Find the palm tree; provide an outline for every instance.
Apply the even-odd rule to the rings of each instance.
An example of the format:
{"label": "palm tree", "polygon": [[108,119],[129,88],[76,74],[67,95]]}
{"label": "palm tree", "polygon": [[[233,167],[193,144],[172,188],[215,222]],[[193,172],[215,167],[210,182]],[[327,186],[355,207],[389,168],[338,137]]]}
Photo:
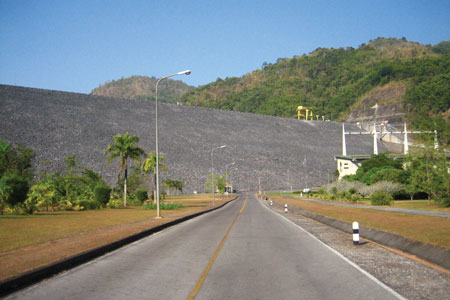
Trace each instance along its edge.
{"label": "palm tree", "polygon": [[[151,152],[149,153],[148,154],[148,158],[142,163],[141,168],[144,173],[149,174],[153,174],[153,178],[152,179],[154,186],[153,194],[155,193],[156,187],[156,154]],[[159,167],[163,169],[166,173],[167,171],[167,167],[163,164],[161,162],[165,161],[165,157],[163,156],[159,156]],[[155,194],[153,198],[155,202],[156,201],[155,196]]]}
{"label": "palm tree", "polygon": [[139,164],[140,157],[145,154],[144,150],[136,145],[140,139],[136,136],[130,136],[128,132],[122,135],[120,134],[114,136],[114,143],[109,145],[105,152],[105,156],[106,155],[110,154],[107,161],[109,165],[114,158],[119,158],[120,160],[118,171],[118,181],[120,180],[120,176],[123,169],[125,170],[124,183],[124,207],[126,207],[127,193],[128,159],[129,158],[135,161],[136,164]]}

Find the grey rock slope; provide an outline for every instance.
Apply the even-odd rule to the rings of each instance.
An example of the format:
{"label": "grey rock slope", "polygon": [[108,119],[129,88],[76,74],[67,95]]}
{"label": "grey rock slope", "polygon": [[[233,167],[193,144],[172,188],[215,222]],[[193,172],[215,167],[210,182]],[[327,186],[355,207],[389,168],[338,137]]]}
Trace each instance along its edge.
{"label": "grey rock slope", "polygon": [[[264,190],[299,188],[321,184],[332,178],[331,173],[337,168],[333,156],[341,153],[341,124],[332,122],[306,121],[235,112],[159,103],[159,114],[160,153],[165,156],[168,173],[162,173],[161,178],[181,179],[185,181],[185,192],[203,191],[207,176],[211,171],[211,149],[225,144],[226,148],[214,151],[214,165],[216,173],[225,174],[225,165],[234,161],[235,165],[228,166],[231,181],[237,189],[257,189],[259,177]],[[132,101],[80,94],[0,85],[0,138],[33,148],[37,155],[35,162],[36,170],[55,171],[63,169],[65,156],[77,154],[79,164],[100,172],[107,182],[115,184],[117,176],[117,161],[107,166],[104,151],[113,140],[114,135],[127,132],[140,138],[139,145],[147,152],[155,152],[155,102]],[[370,154],[373,148],[371,136],[347,136],[347,154]]]}

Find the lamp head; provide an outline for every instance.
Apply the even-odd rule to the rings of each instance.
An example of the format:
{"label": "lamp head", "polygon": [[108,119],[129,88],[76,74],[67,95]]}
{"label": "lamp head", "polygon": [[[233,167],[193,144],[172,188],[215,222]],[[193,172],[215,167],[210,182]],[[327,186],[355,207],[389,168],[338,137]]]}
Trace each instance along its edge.
{"label": "lamp head", "polygon": [[178,73],[177,74],[177,75],[181,75],[185,74],[186,75],[190,75],[191,74],[191,70],[184,70],[186,71],[182,71]]}

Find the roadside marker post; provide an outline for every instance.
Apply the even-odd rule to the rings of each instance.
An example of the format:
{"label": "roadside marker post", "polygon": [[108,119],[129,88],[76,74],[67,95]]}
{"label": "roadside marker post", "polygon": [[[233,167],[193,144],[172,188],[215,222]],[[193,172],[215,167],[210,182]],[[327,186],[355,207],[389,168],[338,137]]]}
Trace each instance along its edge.
{"label": "roadside marker post", "polygon": [[359,245],[359,223],[355,221],[355,222],[352,223],[353,235],[353,244],[355,245]]}
{"label": "roadside marker post", "polygon": [[289,212],[288,211],[288,206],[289,205],[285,204],[285,213]]}
{"label": "roadside marker post", "polygon": [[270,200],[270,206],[274,205],[273,204],[272,200]]}

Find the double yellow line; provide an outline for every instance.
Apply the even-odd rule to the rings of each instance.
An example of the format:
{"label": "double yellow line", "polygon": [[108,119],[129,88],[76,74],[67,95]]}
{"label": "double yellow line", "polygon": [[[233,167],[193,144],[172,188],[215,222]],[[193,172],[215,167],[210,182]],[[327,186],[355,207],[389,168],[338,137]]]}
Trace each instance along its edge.
{"label": "double yellow line", "polygon": [[213,255],[208,264],[202,273],[195,286],[187,298],[189,300],[193,300],[196,296],[200,290],[209,272],[212,267],[228,236],[233,227],[237,220],[240,215],[244,211],[248,198],[248,194],[247,192],[246,198],[243,205],[241,209],[234,219],[220,243]]}

